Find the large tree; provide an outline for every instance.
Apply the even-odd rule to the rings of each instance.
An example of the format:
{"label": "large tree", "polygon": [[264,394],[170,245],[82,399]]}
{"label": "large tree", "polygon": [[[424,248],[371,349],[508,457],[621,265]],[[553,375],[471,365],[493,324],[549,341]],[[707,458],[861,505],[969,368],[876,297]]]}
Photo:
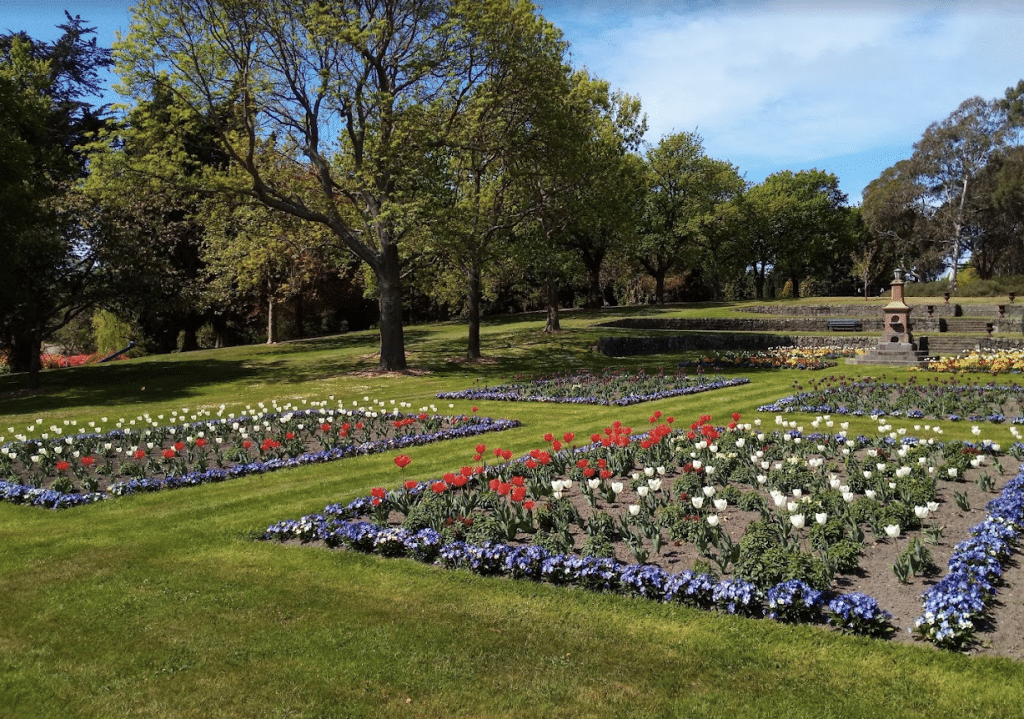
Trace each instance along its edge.
{"label": "large tree", "polygon": [[[515,0],[145,0],[134,8],[131,32],[116,50],[126,90],[138,98],[164,76],[180,98],[214,117],[223,107],[233,110],[217,129],[222,147],[247,175],[246,185],[223,185],[223,191],[246,193],[271,208],[326,227],[339,242],[371,268],[379,297],[380,369],[403,369],[406,365],[402,312],[403,246],[423,215],[432,175],[459,135],[471,93],[491,76],[494,58],[515,52],[503,47],[503,39],[520,37],[509,28],[536,20],[533,4]],[[294,173],[268,173],[286,161],[297,166]]]}
{"label": "large tree", "polygon": [[61,38],[52,43],[36,41],[22,33],[0,35],[0,162],[0,235],[3,257],[0,286],[0,349],[6,350],[12,370],[29,372],[29,386],[38,386],[39,358],[42,341],[111,294],[125,275],[115,269],[130,259],[116,250],[117,237],[101,211],[78,192],[78,183],[87,170],[87,156],[80,148],[103,124],[104,108],[94,106],[87,99],[100,93],[99,71],[110,64],[109,51],[98,47],[93,32],[80,18],[68,15]]}
{"label": "large tree", "polygon": [[941,232],[951,268],[949,287],[951,292],[956,292],[958,269],[966,248],[968,228],[971,222],[971,199],[975,181],[991,156],[1005,145],[1008,134],[1005,109],[1000,103],[973,97],[965,101],[945,119],[929,126],[915,145],[911,161],[914,173],[922,189],[922,199],[932,210],[932,219]]}
{"label": "large tree", "polygon": [[[433,193],[438,199],[428,216],[431,260],[443,271],[451,267],[461,278],[457,302],[465,302],[468,325],[467,358],[480,358],[480,317],[486,272],[508,258],[511,244],[534,213],[530,197],[518,191],[519,173],[532,156],[531,136],[551,112],[552,98],[558,95],[569,73],[562,60],[566,45],[556,29],[538,16],[534,23],[522,22],[508,26],[505,32],[520,34],[514,43],[503,45],[508,52],[502,56],[500,47],[492,47],[494,59],[488,78],[473,90],[459,134],[452,137],[452,151],[437,176],[439,182]],[[434,286],[433,295],[445,294],[449,283]]]}
{"label": "large tree", "polygon": [[648,184],[647,201],[632,253],[635,259],[655,281],[655,298],[660,305],[665,300],[665,278],[671,271],[694,269],[701,265],[702,244],[709,247],[717,246],[722,217],[715,214],[744,190],[745,184],[737,169],[729,163],[709,157],[704,150],[702,138],[695,133],[681,132],[663,137],[656,146],[649,148],[646,157]]}
{"label": "large tree", "polygon": [[839,189],[838,178],[833,174],[817,170],[794,172],[788,170],[775,173],[747,191],[744,205],[755,273],[757,297],[762,298],[766,270],[772,270],[782,278],[792,282],[794,296],[799,296],[800,281],[818,273],[825,273],[838,262],[848,263],[849,259],[846,195]]}

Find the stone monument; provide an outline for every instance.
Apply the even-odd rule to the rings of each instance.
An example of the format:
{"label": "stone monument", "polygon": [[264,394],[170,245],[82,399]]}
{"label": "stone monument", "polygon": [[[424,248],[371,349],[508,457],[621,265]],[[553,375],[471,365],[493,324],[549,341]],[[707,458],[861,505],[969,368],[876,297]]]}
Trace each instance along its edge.
{"label": "stone monument", "polygon": [[881,340],[877,346],[868,350],[865,354],[849,360],[854,364],[872,364],[896,366],[922,366],[926,363],[927,351],[919,348],[912,336],[910,318],[911,307],[904,302],[904,283],[901,270],[897,269],[891,287],[891,301],[884,307],[883,334]]}

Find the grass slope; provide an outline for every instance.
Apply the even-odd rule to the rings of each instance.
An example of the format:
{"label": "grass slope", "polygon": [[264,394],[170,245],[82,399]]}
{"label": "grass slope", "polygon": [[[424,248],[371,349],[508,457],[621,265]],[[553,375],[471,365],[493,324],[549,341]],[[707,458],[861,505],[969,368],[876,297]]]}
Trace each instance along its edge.
{"label": "grass slope", "polygon": [[[1020,717],[1024,666],[1012,661],[945,654],[923,646],[898,646],[802,627],[728,617],[620,597],[447,571],[399,560],[251,541],[268,524],[366,494],[372,486],[433,477],[470,461],[475,438],[408,450],[412,463],[401,476],[387,455],[365,457],[190,489],[127,498],[57,513],[0,503],[0,716],[9,717],[735,717]],[[601,332],[588,326],[609,314],[570,313],[560,336],[543,336],[538,318],[509,318],[485,324],[484,350],[494,363],[467,365],[446,361],[463,353],[464,329],[456,324],[410,328],[410,363],[425,375],[389,377],[356,374],[373,366],[374,336],[368,332],[270,347],[235,348],[44,373],[40,395],[13,394],[21,378],[0,377],[0,436],[43,417],[45,427],[69,418],[80,421],[228,404],[230,412],[260,401],[366,396],[430,404],[436,391],[498,382],[502,377],[608,364],[673,368],[678,357],[648,357],[613,363],[589,350]],[[480,414],[519,418],[525,427],[484,437],[485,443],[524,452],[542,445],[545,431],[591,434],[616,419],[641,429],[655,408],[688,423],[701,414],[755,416],[754,407],[786,394],[800,371],[749,373],[751,385],[622,409],[478,402]],[[948,436],[970,437],[968,424],[943,423]],[[871,374],[871,367],[837,367],[836,374]],[[993,428],[985,435],[1008,444],[1008,430]],[[455,402],[455,411],[470,412],[470,402]],[[852,429],[871,430],[874,424],[863,420]]]}

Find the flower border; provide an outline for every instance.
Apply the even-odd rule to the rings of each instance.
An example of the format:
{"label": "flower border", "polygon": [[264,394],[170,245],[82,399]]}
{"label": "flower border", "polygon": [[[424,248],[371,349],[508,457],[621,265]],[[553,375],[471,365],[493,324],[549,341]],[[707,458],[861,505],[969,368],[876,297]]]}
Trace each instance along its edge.
{"label": "flower border", "polygon": [[[259,460],[226,468],[211,468],[203,472],[193,472],[161,478],[143,478],[118,482],[110,486],[107,492],[81,493],[62,493],[56,490],[32,487],[0,479],[0,501],[46,508],[56,510],[65,509],[138,493],[174,489],[218,482],[242,476],[335,461],[349,457],[387,452],[436,442],[473,436],[523,426],[519,420],[497,419],[486,417],[461,415],[460,417],[475,423],[427,434],[409,435],[303,454],[285,459]],[[179,429],[210,425],[205,421],[182,425]],[[236,418],[211,420],[216,423],[237,422],[247,416]],[[300,410],[289,413],[295,416],[304,416],[313,410]],[[121,429],[102,436],[114,438],[124,433]],[[77,437],[93,437],[98,435],[83,434]],[[277,418],[278,414],[269,414],[264,417]]]}
{"label": "flower border", "polygon": [[912,633],[919,638],[932,642],[942,648],[961,650],[972,642],[979,625],[985,618],[998,592],[998,584],[1024,529],[1024,464],[1017,475],[1007,483],[1000,495],[985,506],[989,513],[983,521],[969,530],[968,538],[956,545],[948,563],[948,573],[923,595],[924,614],[916,619]]}
{"label": "flower border", "polygon": [[645,402],[693,394],[746,384],[751,381],[747,378],[713,380],[703,384],[659,392],[648,395],[628,395],[615,400],[605,400],[592,396],[572,398],[555,398],[542,395],[524,395],[519,393],[498,391],[498,387],[479,389],[468,389],[456,392],[440,392],[435,396],[440,399],[507,401],[512,402],[542,402],[564,404],[582,404],[625,407]]}

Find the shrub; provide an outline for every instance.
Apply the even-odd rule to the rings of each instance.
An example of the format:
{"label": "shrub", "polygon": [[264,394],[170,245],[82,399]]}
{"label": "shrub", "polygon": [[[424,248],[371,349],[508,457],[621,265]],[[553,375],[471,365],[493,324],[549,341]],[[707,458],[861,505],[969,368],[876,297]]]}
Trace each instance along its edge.
{"label": "shrub", "polygon": [[543,530],[539,530],[534,535],[531,544],[544,549],[553,555],[563,554],[567,554],[571,551],[572,547],[568,539],[560,532],[550,532]]}
{"label": "shrub", "polygon": [[548,532],[560,532],[568,529],[571,524],[580,520],[579,514],[568,498],[562,497],[550,501],[539,506],[535,514],[538,528]]}
{"label": "shrub", "polygon": [[741,494],[736,503],[741,510],[748,511],[766,512],[768,508],[765,498],[759,493],[753,490],[751,490]]}
{"label": "shrub", "polygon": [[581,548],[581,555],[585,557],[611,558],[615,558],[615,547],[613,542],[607,538],[602,536],[589,536]]}

